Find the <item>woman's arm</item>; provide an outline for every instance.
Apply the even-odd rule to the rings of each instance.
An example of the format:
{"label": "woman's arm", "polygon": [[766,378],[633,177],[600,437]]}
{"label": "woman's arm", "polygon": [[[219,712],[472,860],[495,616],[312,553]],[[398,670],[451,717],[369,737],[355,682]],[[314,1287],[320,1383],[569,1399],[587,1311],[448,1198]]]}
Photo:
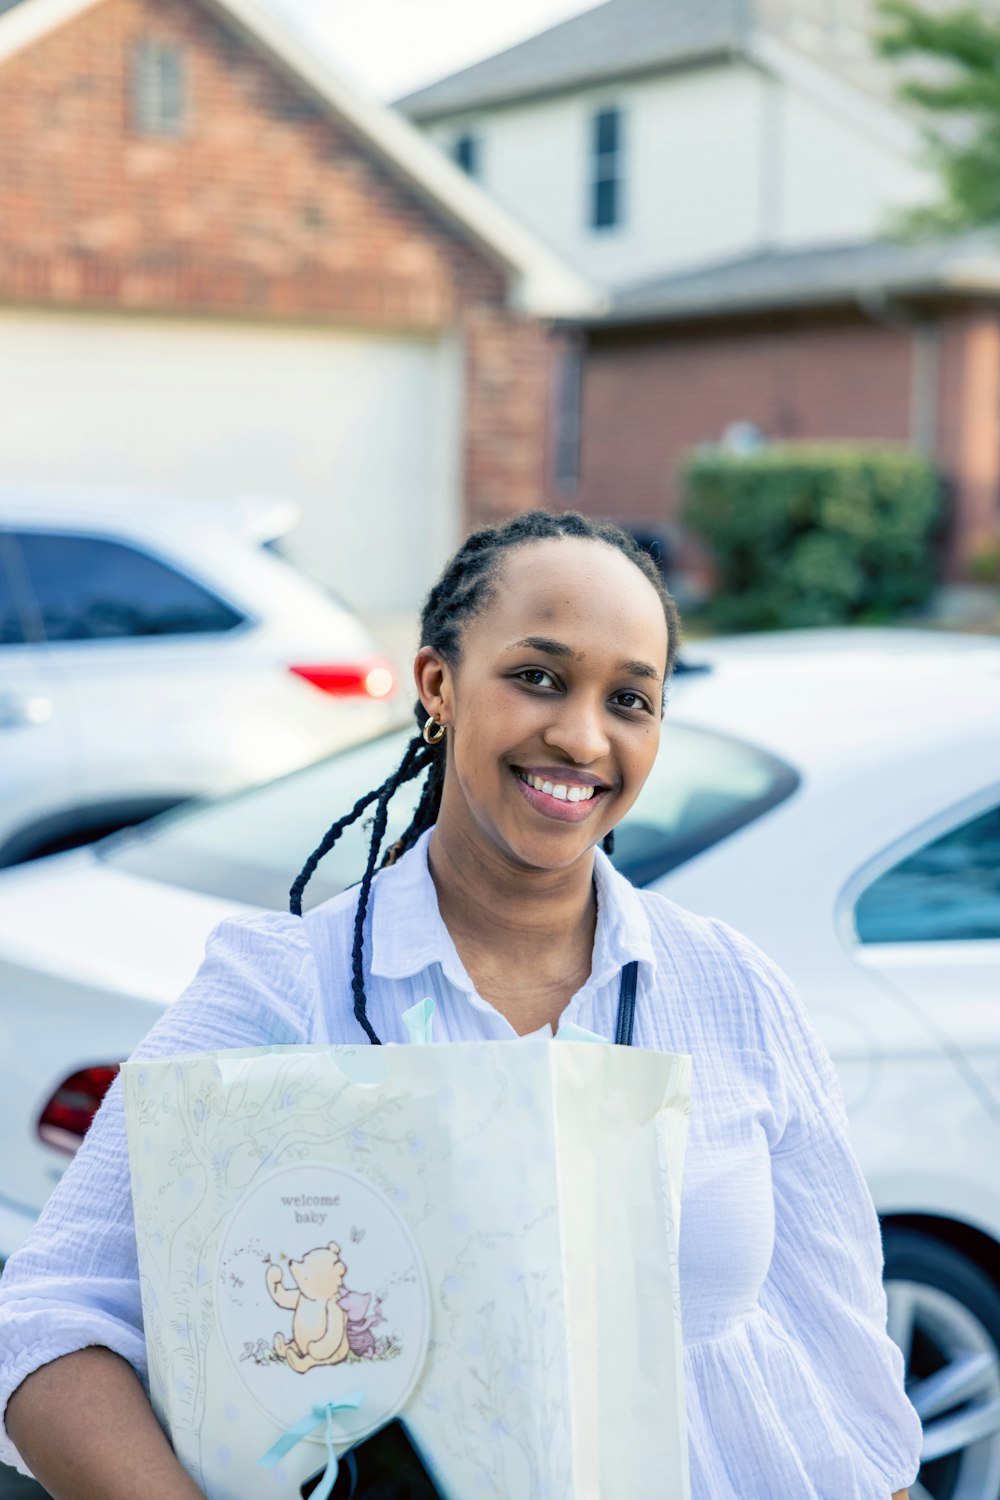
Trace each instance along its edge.
{"label": "woman's arm", "polygon": [[[0,1425],[0,1461],[44,1466],[43,1483],[64,1485],[57,1495],[116,1494],[121,1460],[106,1438],[115,1439],[125,1411],[139,1409],[140,1459],[161,1476],[165,1441],[141,1387],[146,1365],[121,1082],[116,1079],[77,1154],[24,1245],[8,1260],[0,1286],[0,1415],[7,1414],[33,1448],[20,1455],[17,1440]],[[300,918],[264,912],[222,921],[208,937],[204,961],[184,994],[170,1006],[136,1051],[136,1057],[172,1056],[221,1048],[310,1041],[316,983],[309,944]],[[103,1460],[107,1488],[75,1491],[64,1484],[76,1473],[88,1484]],[[143,1490],[129,1464],[133,1495]],[[99,1385],[91,1388],[90,1369],[101,1370]],[[157,1495],[198,1493],[163,1487]],[[96,1469],[81,1467],[83,1452]],[[84,1412],[78,1435],[73,1421]]]}
{"label": "woman's arm", "polygon": [[20,1454],[53,1500],[136,1500],[205,1500],[200,1491],[175,1457],[131,1364],[106,1348],[90,1347],[55,1359],[27,1376],[8,1402],[5,1425]]}
{"label": "woman's arm", "polygon": [[908,1490],[902,1490],[895,1492],[891,1498],[891,1500],[909,1500],[909,1491]]}
{"label": "woman's arm", "polygon": [[871,1194],[851,1145],[842,1092],[828,1052],[794,989],[780,971],[746,941],[730,934],[746,970],[755,977],[762,1050],[771,1062],[764,1081],[773,1111],[765,1120],[770,1142],[775,1234],[771,1262],[757,1300],[802,1350],[817,1386],[816,1403],[829,1432],[846,1445],[842,1459],[864,1473],[863,1492],[906,1497],[919,1467],[922,1436],[920,1418],[906,1395],[904,1357],[888,1335],[880,1229]]}

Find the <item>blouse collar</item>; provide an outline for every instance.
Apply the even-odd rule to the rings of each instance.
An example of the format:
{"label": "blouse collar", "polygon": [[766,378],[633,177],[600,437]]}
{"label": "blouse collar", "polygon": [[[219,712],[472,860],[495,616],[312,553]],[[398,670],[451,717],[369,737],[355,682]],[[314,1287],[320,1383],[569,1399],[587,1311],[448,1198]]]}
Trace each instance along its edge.
{"label": "blouse collar", "polygon": [[[371,974],[384,978],[399,979],[411,977],[437,963],[453,986],[472,995],[475,990],[440,914],[436,890],[429,870],[427,853],[431,830],[427,830],[396,864],[382,871],[372,887],[372,943]],[[655,959],[647,917],[639,893],[615,868],[600,848],[596,849],[594,869],[598,902],[598,915],[589,987],[598,987],[617,975],[625,964],[635,959],[655,970]]]}

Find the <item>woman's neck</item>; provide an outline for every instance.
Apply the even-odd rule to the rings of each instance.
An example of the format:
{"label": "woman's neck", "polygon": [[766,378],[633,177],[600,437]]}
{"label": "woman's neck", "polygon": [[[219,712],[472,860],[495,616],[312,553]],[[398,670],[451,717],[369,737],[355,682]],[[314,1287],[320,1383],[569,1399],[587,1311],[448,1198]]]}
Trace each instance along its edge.
{"label": "woman's neck", "polygon": [[486,849],[462,832],[438,823],[432,833],[427,854],[442,919],[479,994],[493,1004],[521,1034],[548,1023],[555,1027],[565,1005],[590,974],[597,910],[593,878],[593,854],[564,871],[533,871],[520,869],[504,860],[499,851]]}

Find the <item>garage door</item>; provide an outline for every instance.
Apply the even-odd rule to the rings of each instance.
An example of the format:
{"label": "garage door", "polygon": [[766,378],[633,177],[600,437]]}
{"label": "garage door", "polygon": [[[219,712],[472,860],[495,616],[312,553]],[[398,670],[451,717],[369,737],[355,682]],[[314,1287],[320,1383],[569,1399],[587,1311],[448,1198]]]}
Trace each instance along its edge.
{"label": "garage door", "polygon": [[366,610],[413,609],[459,534],[460,366],[452,341],[190,321],[2,311],[0,315],[0,485],[18,484],[128,488],[140,504],[143,494],[262,494],[295,498],[303,507],[303,521],[290,544],[348,601]]}

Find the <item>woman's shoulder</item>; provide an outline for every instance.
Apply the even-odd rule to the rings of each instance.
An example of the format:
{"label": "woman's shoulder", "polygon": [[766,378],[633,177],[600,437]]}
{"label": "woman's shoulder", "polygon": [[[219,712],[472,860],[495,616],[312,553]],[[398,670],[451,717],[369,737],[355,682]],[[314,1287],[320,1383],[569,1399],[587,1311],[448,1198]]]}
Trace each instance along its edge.
{"label": "woman's shoulder", "polygon": [[206,962],[214,957],[232,969],[251,968],[257,982],[270,986],[311,988],[317,970],[351,950],[358,889],[351,887],[297,915],[289,911],[251,910],[226,917],[210,932],[206,945]]}
{"label": "woman's shoulder", "polygon": [[788,975],[748,935],[718,917],[695,912],[657,892],[644,889],[638,893],[644,909],[658,966],[666,969],[668,985],[687,990],[701,1006],[708,1000],[718,1019],[727,1012],[747,1045],[769,1053],[773,1050],[773,1028],[785,1029],[790,1021],[802,1025],[803,1005]]}
{"label": "woman's shoulder", "polygon": [[274,973],[286,976],[289,966],[300,967],[309,951],[309,943],[303,919],[289,912],[266,909],[249,909],[231,913],[220,919],[208,934],[205,947],[205,959],[231,960],[238,963],[241,958],[251,961],[262,976]]}
{"label": "woman's shoulder", "polygon": [[687,952],[699,961],[714,960],[734,970],[746,983],[752,980],[759,966],[768,966],[770,962],[761,950],[749,937],[720,918],[696,912],[681,905],[658,891],[640,887],[636,893],[643,909],[656,950],[668,947],[673,951]]}

